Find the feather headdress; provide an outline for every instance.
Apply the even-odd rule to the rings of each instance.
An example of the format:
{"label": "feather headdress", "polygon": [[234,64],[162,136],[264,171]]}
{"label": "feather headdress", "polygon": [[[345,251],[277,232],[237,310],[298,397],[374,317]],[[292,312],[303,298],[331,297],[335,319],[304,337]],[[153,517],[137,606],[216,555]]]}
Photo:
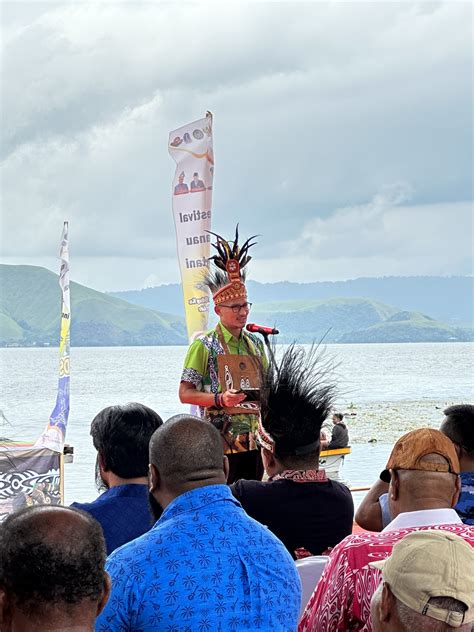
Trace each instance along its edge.
{"label": "feather headdress", "polygon": [[294,343],[285,350],[278,366],[271,362],[268,367],[262,369],[260,392],[261,419],[257,433],[257,440],[263,447],[281,457],[290,455],[302,458],[319,450],[320,430],[332,407],[336,394],[336,387],[331,377],[335,367],[333,361],[314,345],[308,350]]}
{"label": "feather headdress", "polygon": [[247,299],[245,283],[245,267],[252,258],[248,255],[249,248],[257,243],[251,241],[257,236],[255,235],[246,240],[240,248],[238,241],[239,236],[237,223],[234,241],[226,240],[221,236],[211,231],[206,231],[216,237],[216,243],[210,244],[216,249],[217,254],[209,258],[209,262],[213,262],[213,268],[210,268],[206,275],[205,282],[210,289],[216,306],[226,301],[242,298]]}

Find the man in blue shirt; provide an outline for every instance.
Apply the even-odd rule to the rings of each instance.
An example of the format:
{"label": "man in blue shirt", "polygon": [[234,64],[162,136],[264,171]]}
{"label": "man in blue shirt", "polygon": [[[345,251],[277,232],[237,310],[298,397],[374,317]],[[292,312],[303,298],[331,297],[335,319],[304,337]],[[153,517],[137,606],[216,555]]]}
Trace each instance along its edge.
{"label": "man in blue shirt", "polygon": [[149,532],[114,552],[108,559],[107,569],[112,579],[112,594],[107,606],[97,621],[96,632],[152,631],[161,630],[168,632],[288,631],[296,631],[301,603],[301,585],[295,565],[282,543],[265,527],[248,516],[225,484],[228,470],[228,462],[223,452],[220,434],[212,424],[191,415],[178,415],[169,420],[154,433],[150,445],[150,487],[151,505],[164,508],[162,516]]}
{"label": "man in blue shirt", "polygon": [[461,493],[455,509],[459,515],[464,524],[470,525],[474,525],[474,405],[466,404],[449,406],[444,412],[445,418],[441,425],[440,429],[455,445],[460,464],[461,472]]}
{"label": "man in blue shirt", "polygon": [[138,537],[150,529],[154,521],[148,503],[148,453],[150,437],[162,423],[162,419],[155,411],[139,403],[131,403],[124,406],[119,405],[107,407],[98,413],[91,424],[91,433],[94,445],[97,450],[96,477],[99,490],[105,487],[106,491],[91,503],[73,503],[72,507],[84,510],[90,514],[101,524],[106,542],[107,554],[126,543]]}

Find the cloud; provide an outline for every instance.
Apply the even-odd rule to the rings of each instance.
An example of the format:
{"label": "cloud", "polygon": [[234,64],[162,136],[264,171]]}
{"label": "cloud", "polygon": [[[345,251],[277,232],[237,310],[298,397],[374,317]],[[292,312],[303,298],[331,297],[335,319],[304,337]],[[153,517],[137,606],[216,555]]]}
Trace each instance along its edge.
{"label": "cloud", "polygon": [[[264,278],[308,281],[319,280],[340,280],[365,276],[416,275],[446,275],[453,274],[470,275],[474,273],[472,246],[474,234],[472,202],[464,202],[421,205],[417,206],[406,204],[410,194],[408,186],[399,183],[374,196],[368,204],[338,209],[328,218],[315,218],[304,225],[298,237],[283,244],[278,259],[259,261],[255,266],[253,277],[257,279]],[[282,260],[286,264],[282,271]]]}
{"label": "cloud", "polygon": [[[285,253],[284,267],[297,279],[313,274],[291,248],[308,240],[328,258],[335,230],[349,257],[314,270],[354,277],[350,262],[368,260],[363,269],[372,269],[367,253],[377,239],[387,240],[372,270],[442,270],[469,269],[469,254],[463,265],[446,254],[456,246],[453,240],[438,261],[420,254],[400,260],[394,253],[412,222],[410,213],[398,224],[395,218],[408,207],[436,214],[438,208],[454,209],[472,199],[472,7],[465,3],[310,3],[190,4],[91,2],[42,3],[5,3],[3,16],[2,177],[2,250],[6,258],[23,257],[40,261],[55,253],[63,219],[70,220],[72,253],[83,266],[83,277],[94,281],[92,261],[109,260],[110,284],[144,283],[148,277],[171,281],[172,268],[158,262],[174,260],[175,242],[170,195],[174,165],[167,152],[168,132],[213,110],[216,171],[214,194],[214,229],[226,234],[239,219],[244,234],[257,232],[266,235],[259,245],[261,281],[274,275],[274,249]],[[391,184],[399,182],[407,189],[411,207],[387,199]],[[343,232],[357,229],[347,224],[349,216],[367,226],[368,236],[359,233],[350,246]],[[426,250],[437,236],[427,227]],[[458,238],[442,224],[447,240]],[[315,235],[319,230],[328,236],[320,243]],[[391,233],[383,228],[391,220]]]}

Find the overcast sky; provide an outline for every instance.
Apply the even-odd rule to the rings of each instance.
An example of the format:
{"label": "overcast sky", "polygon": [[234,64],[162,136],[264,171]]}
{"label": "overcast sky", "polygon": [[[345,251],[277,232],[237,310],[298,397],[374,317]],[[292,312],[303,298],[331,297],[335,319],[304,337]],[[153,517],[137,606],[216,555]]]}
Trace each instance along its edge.
{"label": "overcast sky", "polygon": [[168,132],[213,111],[215,169],[213,229],[230,236],[237,220],[243,235],[260,233],[249,276],[262,282],[336,280],[365,276],[473,274],[472,4],[468,2],[237,3],[81,2],[47,3],[2,2],[2,105],[1,128],[2,262],[43,265],[57,272],[57,254],[63,219],[70,220],[71,279],[101,290],[129,289],[179,281],[170,191],[175,166],[167,150]]}

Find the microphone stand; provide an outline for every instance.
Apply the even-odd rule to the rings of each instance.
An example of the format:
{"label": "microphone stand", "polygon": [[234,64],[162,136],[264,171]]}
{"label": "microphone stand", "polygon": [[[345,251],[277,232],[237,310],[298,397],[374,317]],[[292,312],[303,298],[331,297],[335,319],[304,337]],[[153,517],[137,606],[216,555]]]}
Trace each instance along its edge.
{"label": "microphone stand", "polygon": [[276,369],[278,368],[276,362],[273,351],[272,347],[269,341],[269,335],[268,333],[258,332],[263,336],[265,344],[268,354],[270,362]]}

